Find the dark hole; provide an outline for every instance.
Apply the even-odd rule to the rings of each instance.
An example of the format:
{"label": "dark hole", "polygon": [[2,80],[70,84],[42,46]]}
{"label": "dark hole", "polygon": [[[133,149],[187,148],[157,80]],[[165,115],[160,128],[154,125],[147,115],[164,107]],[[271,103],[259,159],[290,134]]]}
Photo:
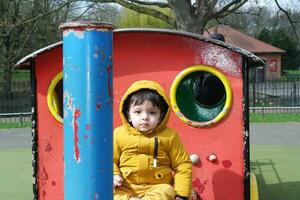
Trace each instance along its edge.
{"label": "dark hole", "polygon": [[55,87],[54,92],[55,92],[57,96],[57,101],[59,101],[55,103],[57,103],[58,110],[58,113],[62,118],[63,114],[63,83],[62,78],[57,84]]}
{"label": "dark hole", "polygon": [[192,87],[194,97],[200,105],[210,107],[215,105],[223,101],[225,97],[226,92],[224,86],[222,82],[217,76],[207,73],[203,73],[198,75],[193,84],[193,89]]}

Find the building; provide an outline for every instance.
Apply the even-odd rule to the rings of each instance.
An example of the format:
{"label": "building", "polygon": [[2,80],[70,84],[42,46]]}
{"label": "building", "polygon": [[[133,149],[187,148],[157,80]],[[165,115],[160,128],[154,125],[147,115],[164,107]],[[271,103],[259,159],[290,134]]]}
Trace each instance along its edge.
{"label": "building", "polygon": [[250,52],[256,55],[265,61],[265,66],[260,67],[256,68],[256,77],[263,80],[278,79],[281,77],[281,67],[282,69],[281,60],[282,56],[286,51],[266,43],[230,27],[231,26],[219,25],[221,26],[214,27],[204,32],[204,36],[209,36],[215,32],[222,34],[225,38],[225,42],[237,46]]}

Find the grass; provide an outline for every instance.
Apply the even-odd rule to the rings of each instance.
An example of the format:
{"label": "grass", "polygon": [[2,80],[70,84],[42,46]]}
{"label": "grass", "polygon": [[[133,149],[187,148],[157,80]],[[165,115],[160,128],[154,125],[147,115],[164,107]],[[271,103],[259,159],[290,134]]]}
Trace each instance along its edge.
{"label": "grass", "polygon": [[300,70],[283,70],[286,72],[290,75],[296,75],[300,76]]}
{"label": "grass", "polygon": [[8,123],[0,123],[0,129],[4,129],[17,128],[30,128],[31,126],[31,122],[23,122],[22,124],[18,122],[10,122]]}
{"label": "grass", "polygon": [[299,199],[300,193],[300,156],[299,158],[300,151],[300,147],[292,146],[287,146],[255,145],[251,147],[251,151],[250,161],[251,170],[256,176],[258,185],[259,199],[264,200],[294,200]]}
{"label": "grass", "polygon": [[33,199],[32,188],[32,179],[31,156],[31,149],[22,149],[20,150],[0,150],[0,159],[1,163],[0,166],[0,193],[1,199],[6,200],[22,200]]}
{"label": "grass", "polygon": [[[30,71],[28,70],[22,70],[18,71],[12,72],[12,80],[21,81],[26,81],[30,80]],[[0,81],[4,79],[4,74],[2,73],[4,73],[0,68]]]}
{"label": "grass", "polygon": [[[252,145],[250,150],[251,172],[255,174],[257,179],[259,196],[261,200],[290,200],[299,199],[300,193],[300,156],[299,158],[300,151],[300,147],[294,146],[284,146],[262,145]],[[20,150],[0,150],[0,158],[1,162],[0,169],[0,189],[1,199],[7,200],[11,199],[16,200],[33,199],[32,188],[31,149],[22,149]]]}
{"label": "grass", "polygon": [[265,114],[259,113],[250,113],[250,122],[300,122],[300,113],[263,113]]}

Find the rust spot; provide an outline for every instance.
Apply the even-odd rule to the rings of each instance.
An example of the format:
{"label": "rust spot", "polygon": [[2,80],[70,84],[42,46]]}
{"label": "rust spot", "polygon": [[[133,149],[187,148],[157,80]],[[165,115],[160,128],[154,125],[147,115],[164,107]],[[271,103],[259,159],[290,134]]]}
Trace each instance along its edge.
{"label": "rust spot", "polygon": [[55,186],[57,184],[55,183],[57,182],[53,181],[51,182],[52,186]]}
{"label": "rust spot", "polygon": [[196,178],[192,183],[194,188],[195,188],[197,192],[201,194],[203,193],[205,189],[205,185],[209,184],[208,183],[208,180],[204,180],[201,184],[201,182],[199,178]]}
{"label": "rust spot", "polygon": [[107,70],[108,77],[107,80],[108,94],[111,99],[113,95],[113,91],[111,77],[112,79],[111,75],[112,67],[111,65],[108,65]]}
{"label": "rust spot", "polygon": [[53,150],[53,149],[50,143],[47,143],[45,150],[47,152],[49,152]]}
{"label": "rust spot", "polygon": [[84,135],[84,139],[88,140],[87,139],[90,137],[88,135]]}
{"label": "rust spot", "polygon": [[42,195],[44,198],[46,195],[46,191],[43,190]]}
{"label": "rust spot", "polygon": [[229,160],[225,160],[221,162],[223,163],[221,164],[225,167],[223,168],[230,168],[232,166],[232,162]]}
{"label": "rust spot", "polygon": [[101,103],[97,103],[96,105],[96,109],[97,111],[100,110],[101,106]]}
{"label": "rust spot", "polygon": [[75,109],[73,116],[73,123],[74,139],[74,145],[75,157],[76,161],[78,161],[80,156],[79,149],[79,145],[78,145],[79,143],[78,130],[79,126],[78,128],[78,123],[77,121],[79,117],[81,114],[79,109]]}
{"label": "rust spot", "polygon": [[90,130],[90,124],[87,124],[86,126],[86,130]]}

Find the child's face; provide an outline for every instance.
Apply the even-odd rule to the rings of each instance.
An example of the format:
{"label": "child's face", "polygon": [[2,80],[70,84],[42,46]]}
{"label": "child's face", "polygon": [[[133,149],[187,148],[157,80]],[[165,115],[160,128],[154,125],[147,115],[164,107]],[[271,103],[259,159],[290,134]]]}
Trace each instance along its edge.
{"label": "child's face", "polygon": [[154,106],[153,105],[151,101],[145,100],[142,104],[138,105],[130,105],[128,118],[130,123],[132,123],[133,127],[142,132],[147,132],[152,130],[157,127],[157,126],[160,122],[160,117],[161,113],[160,109]]}

